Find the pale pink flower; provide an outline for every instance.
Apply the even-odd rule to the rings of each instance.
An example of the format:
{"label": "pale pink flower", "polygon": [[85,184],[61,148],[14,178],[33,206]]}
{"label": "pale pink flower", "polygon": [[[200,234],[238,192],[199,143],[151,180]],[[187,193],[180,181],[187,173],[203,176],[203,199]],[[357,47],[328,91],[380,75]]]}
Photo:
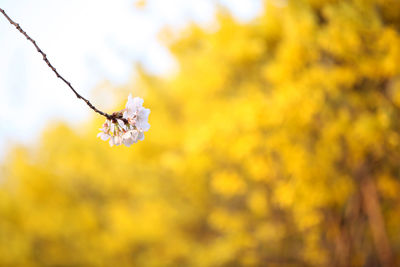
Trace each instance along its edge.
{"label": "pale pink flower", "polygon": [[143,107],[143,99],[137,97],[133,98],[130,94],[125,109],[116,113],[122,115],[122,119],[106,120],[103,126],[100,130],[101,131],[97,136],[105,141],[109,139],[110,146],[123,144],[129,147],[131,145],[140,141],[144,140],[144,132],[149,130],[150,126],[148,122],[148,117],[150,113],[150,110]]}
{"label": "pale pink flower", "polygon": [[150,113],[150,109],[147,109],[142,106],[144,101],[141,98],[137,97],[133,98],[130,94],[128,97],[128,101],[126,105],[126,108],[123,114],[123,117],[128,120],[129,124],[136,126],[139,129],[143,131],[148,131],[150,127],[150,125],[148,122],[148,117]]}

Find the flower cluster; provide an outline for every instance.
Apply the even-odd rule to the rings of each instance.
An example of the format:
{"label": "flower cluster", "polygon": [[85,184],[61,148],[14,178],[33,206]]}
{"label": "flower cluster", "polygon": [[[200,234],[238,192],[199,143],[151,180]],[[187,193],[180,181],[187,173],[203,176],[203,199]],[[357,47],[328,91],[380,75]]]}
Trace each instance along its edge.
{"label": "flower cluster", "polygon": [[101,131],[97,136],[105,141],[109,139],[110,146],[123,144],[129,147],[131,145],[138,142],[144,139],[144,132],[149,131],[150,125],[148,122],[148,117],[150,113],[150,110],[143,107],[143,99],[137,97],[133,98],[129,94],[127,105],[126,103],[126,108],[120,111],[113,114],[114,119],[107,119],[103,126],[100,130]]}

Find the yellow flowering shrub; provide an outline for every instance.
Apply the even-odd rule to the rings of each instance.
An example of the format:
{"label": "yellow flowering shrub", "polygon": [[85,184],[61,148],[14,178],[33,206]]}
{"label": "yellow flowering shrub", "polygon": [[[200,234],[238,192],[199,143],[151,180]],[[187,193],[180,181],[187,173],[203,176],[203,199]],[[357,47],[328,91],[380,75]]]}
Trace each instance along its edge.
{"label": "yellow flowering shrub", "polygon": [[344,266],[394,266],[400,264],[400,85],[400,1],[377,0],[323,1],[309,0],[265,1],[265,10],[260,17],[247,24],[239,23],[223,11],[218,14],[218,29],[211,30],[192,25],[176,36],[166,40],[179,66],[179,71],[167,78],[154,77],[142,71],[135,83],[124,88],[127,92],[137,86],[151,112],[149,119],[151,127],[143,141],[131,147],[111,147],[95,138],[102,119],[97,117],[78,130],[62,123],[49,125],[36,146],[16,147],[8,153],[1,168],[0,205],[0,266]]}

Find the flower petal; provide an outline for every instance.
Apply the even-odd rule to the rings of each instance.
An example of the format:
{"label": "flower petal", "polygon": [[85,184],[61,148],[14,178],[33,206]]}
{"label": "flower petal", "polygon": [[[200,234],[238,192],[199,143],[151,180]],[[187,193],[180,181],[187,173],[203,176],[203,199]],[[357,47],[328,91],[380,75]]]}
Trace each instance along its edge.
{"label": "flower petal", "polygon": [[131,93],[128,97],[128,102],[127,100],[126,108],[129,109],[135,110],[139,107],[141,107],[144,101],[142,101],[144,100],[138,97],[132,98]]}
{"label": "flower petal", "polygon": [[134,143],[135,143],[135,139],[133,138],[125,138],[127,139],[123,139],[123,141],[122,141],[124,145],[128,147]]}
{"label": "flower petal", "polygon": [[110,137],[110,135],[104,133],[100,133],[103,135],[101,135],[101,139],[104,141],[107,141]]}
{"label": "flower petal", "polygon": [[143,131],[148,131],[150,128],[150,124],[147,122],[140,122],[142,123],[138,123],[137,126],[139,128]]}
{"label": "flower petal", "polygon": [[134,99],[133,97],[133,102],[136,108],[141,107],[143,105],[144,101],[143,99],[139,97],[135,97]]}
{"label": "flower petal", "polygon": [[141,141],[144,140],[144,136],[143,132],[140,131],[138,134],[137,140]]}

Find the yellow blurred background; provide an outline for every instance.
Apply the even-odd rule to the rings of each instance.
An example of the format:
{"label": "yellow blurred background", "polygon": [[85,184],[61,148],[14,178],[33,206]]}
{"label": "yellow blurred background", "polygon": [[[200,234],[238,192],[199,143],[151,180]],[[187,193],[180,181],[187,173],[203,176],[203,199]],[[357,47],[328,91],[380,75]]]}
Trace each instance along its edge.
{"label": "yellow blurred background", "polygon": [[[144,140],[131,147],[110,147],[95,136],[104,119],[96,115],[78,128],[61,122],[49,125],[35,146],[16,146],[6,155],[0,170],[0,266],[320,266],[400,266],[400,260],[400,57],[400,2],[396,0],[294,0],[265,1],[262,15],[248,23],[238,22],[225,10],[218,12],[218,27],[204,28],[194,24],[179,32],[166,29],[161,35],[177,61],[180,70],[168,77],[153,76],[142,70],[134,83],[118,89],[128,94],[133,88],[145,99],[144,106],[151,109],[150,120],[151,127]],[[125,95],[116,109],[123,108]]]}

